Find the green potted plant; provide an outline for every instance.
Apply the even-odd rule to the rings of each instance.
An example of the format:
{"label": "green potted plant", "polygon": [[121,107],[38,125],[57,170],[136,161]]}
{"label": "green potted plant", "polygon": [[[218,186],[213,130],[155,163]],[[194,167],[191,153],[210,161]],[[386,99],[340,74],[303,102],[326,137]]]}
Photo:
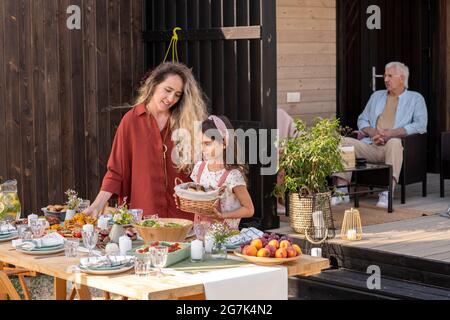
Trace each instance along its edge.
{"label": "green potted plant", "polygon": [[288,197],[287,202],[291,225],[295,231],[302,234],[315,232],[312,217],[313,212],[322,211],[327,229],[334,230],[334,224],[332,219],[330,202],[331,198],[331,193],[328,183],[332,173],[342,171],[343,167],[341,155],[339,148],[341,138],[338,119],[324,119],[318,118],[312,127],[307,127],[305,123],[300,120],[296,120],[297,135],[281,141],[279,170],[284,173],[284,181],[275,187],[275,196]]}

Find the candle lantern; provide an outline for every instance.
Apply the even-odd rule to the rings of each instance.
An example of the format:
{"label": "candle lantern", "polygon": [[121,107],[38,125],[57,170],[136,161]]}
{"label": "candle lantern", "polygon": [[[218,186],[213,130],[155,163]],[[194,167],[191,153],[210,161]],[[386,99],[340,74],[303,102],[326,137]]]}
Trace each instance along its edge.
{"label": "candle lantern", "polygon": [[358,210],[352,208],[351,210],[346,210],[345,213],[342,225],[341,234],[341,239],[351,241],[358,241],[362,239],[362,228],[360,214]]}

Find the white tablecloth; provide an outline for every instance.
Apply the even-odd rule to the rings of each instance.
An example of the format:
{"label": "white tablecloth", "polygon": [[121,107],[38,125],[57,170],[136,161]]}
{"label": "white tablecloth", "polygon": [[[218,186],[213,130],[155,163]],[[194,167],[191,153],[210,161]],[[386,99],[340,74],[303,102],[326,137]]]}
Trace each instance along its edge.
{"label": "white tablecloth", "polygon": [[193,275],[195,279],[204,284],[205,288],[205,295],[207,300],[288,300],[288,272],[287,268],[282,266],[269,267],[255,266],[249,266],[222,270]]}

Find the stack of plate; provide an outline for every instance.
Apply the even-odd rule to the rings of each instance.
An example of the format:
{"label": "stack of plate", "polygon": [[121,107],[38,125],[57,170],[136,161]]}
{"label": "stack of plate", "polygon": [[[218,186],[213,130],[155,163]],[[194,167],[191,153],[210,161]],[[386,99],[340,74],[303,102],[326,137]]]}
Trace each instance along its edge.
{"label": "stack of plate", "polygon": [[19,247],[17,249],[21,252],[26,254],[35,255],[46,255],[58,253],[64,251],[64,244],[60,244],[58,245],[36,247],[31,250],[26,250]]}
{"label": "stack of plate", "polygon": [[79,267],[83,272],[91,274],[100,275],[112,274],[117,273],[121,273],[129,270],[134,267],[134,256],[108,256],[110,257],[102,256],[95,257],[81,258],[80,261]]}
{"label": "stack of plate", "polygon": [[2,232],[0,234],[0,242],[3,242],[16,239],[18,236],[18,234],[16,230],[12,231]]}

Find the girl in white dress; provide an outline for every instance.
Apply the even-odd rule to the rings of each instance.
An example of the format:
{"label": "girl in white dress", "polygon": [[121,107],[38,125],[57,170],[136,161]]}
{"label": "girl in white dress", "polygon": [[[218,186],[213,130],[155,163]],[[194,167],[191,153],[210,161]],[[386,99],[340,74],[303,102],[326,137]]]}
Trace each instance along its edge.
{"label": "girl in white dress", "polygon": [[[215,220],[225,220],[232,229],[238,229],[241,218],[248,218],[253,216],[254,212],[253,204],[247,188],[245,176],[245,166],[237,164],[237,144],[233,132],[233,128],[229,120],[224,116],[216,116],[212,115],[202,123],[202,150],[203,160],[196,163],[190,177],[193,181],[207,189],[217,189],[224,187],[224,194],[220,201],[220,207],[216,209],[216,216],[211,218],[196,215],[194,223],[211,222]],[[231,155],[233,159],[227,159],[227,151]],[[230,144],[230,139],[234,140],[235,144]],[[231,148],[235,150],[228,150]]]}

